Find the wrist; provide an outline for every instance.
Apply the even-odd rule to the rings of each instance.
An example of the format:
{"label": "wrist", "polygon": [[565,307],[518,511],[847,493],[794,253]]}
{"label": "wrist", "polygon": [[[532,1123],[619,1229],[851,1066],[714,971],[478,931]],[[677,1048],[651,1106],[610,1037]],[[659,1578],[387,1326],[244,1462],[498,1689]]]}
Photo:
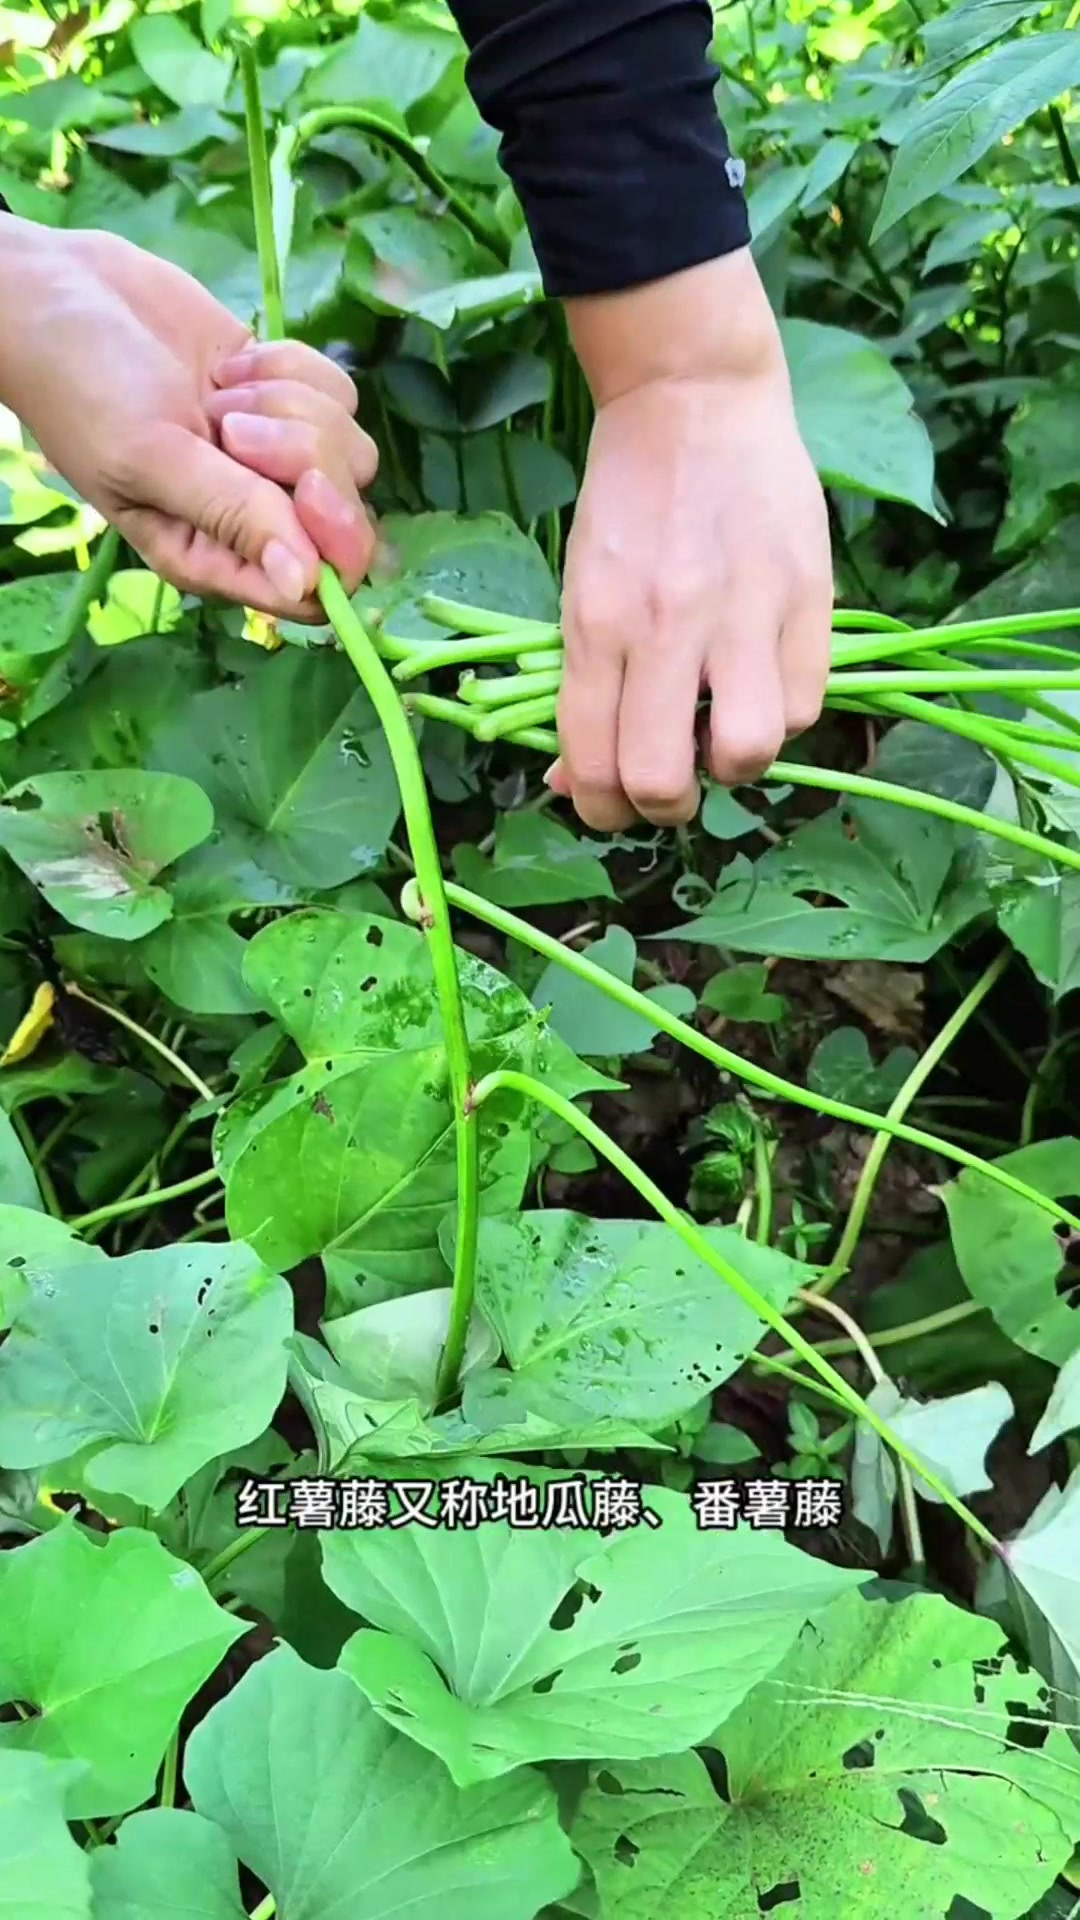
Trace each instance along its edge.
{"label": "wrist", "polygon": [[9,292],[0,299],[0,402],[18,413],[23,378],[22,365],[23,351],[27,337],[36,337],[44,353],[48,344],[45,317],[51,292],[60,271],[58,237],[51,229],[6,213],[0,219],[0,286]]}
{"label": "wrist", "polygon": [[611,402],[637,387],[669,381],[743,380],[775,376],[786,369],[778,327],[749,249],[744,248],[660,280],[619,293],[592,296],[566,301],[567,322],[573,343],[597,408]]}

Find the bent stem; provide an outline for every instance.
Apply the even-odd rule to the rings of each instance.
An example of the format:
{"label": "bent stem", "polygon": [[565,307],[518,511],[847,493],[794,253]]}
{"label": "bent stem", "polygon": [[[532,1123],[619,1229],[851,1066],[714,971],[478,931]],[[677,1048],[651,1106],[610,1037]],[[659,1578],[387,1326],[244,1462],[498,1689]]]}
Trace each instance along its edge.
{"label": "bent stem", "polygon": [[[887,1118],[901,1121],[920,1090],[963,1028],[1008,968],[1013,956],[1011,948],[1005,948],[985,970],[916,1063],[887,1110]],[[835,1254],[817,1284],[817,1295],[824,1298],[847,1271],[861,1235],[880,1172],[891,1142],[891,1136],[883,1132],[878,1134],[865,1161]]]}
{"label": "bent stem", "polygon": [[845,1380],[774,1306],[716,1251],[700,1228],[689,1221],[610,1136],[565,1097],[527,1075],[511,1069],[498,1069],[484,1076],[473,1089],[472,1102],[477,1107],[500,1090],[513,1091],[544,1106],[588,1141],[638,1192],[653,1210],[675,1231],[695,1256],[713,1269],[731,1290],[763,1321],[788,1342],[791,1349],[828,1385],[854,1417],[866,1421],[895,1454],[923,1479],[991,1553],[1000,1551],[995,1537],[930,1468],[925,1465]]}
{"label": "bent stem", "polygon": [[373,704],[388,744],[397,779],[420,900],[420,922],[427,936],[444,1030],[456,1143],[457,1177],[457,1224],[450,1322],[436,1385],[439,1403],[453,1392],[463,1358],[473,1302],[478,1224],[479,1153],[478,1122],[469,1098],[471,1076],[465,1018],[448,904],[421,761],[410,725],[390,677],[334,571],[324,565],[320,578],[320,592],[324,609]]}
{"label": "bent stem", "polygon": [[[437,1381],[440,1402],[454,1390],[463,1357],[472,1310],[478,1225],[479,1150],[477,1120],[469,1108],[470,1068],[466,1024],[448,907],[423,770],[413,733],[389,674],[333,568],[321,566],[318,589],[325,612],[368,695],[384,733],[395,770],[420,895],[421,911],[443,1025],[456,1151],[457,1223],[450,1323]],[[246,124],[266,329],[270,337],[285,337],[279,265],[274,228],[272,190],[263,122],[258,71],[253,49],[246,47],[241,54],[244,72]]]}
{"label": "bent stem", "polygon": [[353,127],[393,151],[475,240],[507,266],[510,258],[510,247],[506,238],[489,227],[464,198],[413,143],[408,134],[376,111],[362,106],[334,105],[308,111],[297,123],[292,157],[294,166],[305,147],[322,133],[340,126]]}
{"label": "bent stem", "polygon": [[1044,1212],[1080,1231],[1080,1222],[1056,1201],[969,1151],[905,1123],[815,1093],[733,1053],[593,963],[589,959],[502,908],[453,883],[446,883],[447,900],[457,907],[568,970],[719,1068],[770,1096],[846,1123],[904,1140],[969,1169],[1016,1194]]}

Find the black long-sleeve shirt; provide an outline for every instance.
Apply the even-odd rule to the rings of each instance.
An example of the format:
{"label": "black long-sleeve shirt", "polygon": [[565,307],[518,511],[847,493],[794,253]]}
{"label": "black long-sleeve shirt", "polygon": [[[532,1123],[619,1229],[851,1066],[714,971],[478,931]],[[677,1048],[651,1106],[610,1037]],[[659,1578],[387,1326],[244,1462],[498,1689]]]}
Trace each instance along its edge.
{"label": "black long-sleeve shirt", "polygon": [[709,0],[448,0],[470,52],[466,79],[483,118],[502,135],[501,158],[522,204],[548,295],[564,298],[620,290],[659,278],[743,246],[750,240],[740,163],[733,158],[713,99],[717,73],[707,57],[713,23]]}
{"label": "black long-sleeve shirt", "polygon": [[500,133],[502,162],[519,195],[548,295],[561,298],[616,291],[655,280],[744,246],[750,240],[740,161],[733,159],[714,101],[715,72],[707,57],[713,19],[709,0],[449,0],[470,53],[466,81],[484,119]]}

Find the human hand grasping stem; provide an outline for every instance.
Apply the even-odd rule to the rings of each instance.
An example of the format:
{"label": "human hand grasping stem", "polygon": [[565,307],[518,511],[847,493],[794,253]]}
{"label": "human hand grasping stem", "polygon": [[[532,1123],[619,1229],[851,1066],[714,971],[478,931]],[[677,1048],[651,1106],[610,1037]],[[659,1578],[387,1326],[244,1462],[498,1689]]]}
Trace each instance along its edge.
{"label": "human hand grasping stem", "polygon": [[[560,758],[547,778],[594,830],[617,830],[640,815],[659,825],[691,819],[698,805],[697,752],[717,781],[731,786],[760,776],[788,738],[812,725],[821,710],[829,664],[833,589],[828,521],[823,492],[798,430],[778,329],[748,250],[742,250],[633,291],[566,302],[571,333],[596,404],[596,420],[567,555],[562,614],[566,659],[559,709]],[[703,691],[711,696],[710,718],[699,743],[695,712]]]}

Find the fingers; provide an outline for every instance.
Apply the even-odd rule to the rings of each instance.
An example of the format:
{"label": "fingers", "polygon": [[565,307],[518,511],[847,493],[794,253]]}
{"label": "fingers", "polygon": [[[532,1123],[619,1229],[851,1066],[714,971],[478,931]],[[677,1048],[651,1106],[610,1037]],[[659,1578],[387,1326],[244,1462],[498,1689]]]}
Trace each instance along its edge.
{"label": "fingers", "polygon": [[320,561],[319,551],[299,520],[292,501],[282,487],[240,465],[212,443],[176,425],[166,424],[125,449],[119,493],[127,503],[123,513],[124,531],[151,566],[183,592],[225,594],[273,615],[298,619],[320,618],[314,597]]}
{"label": "fingers", "polygon": [[795,737],[815,724],[821,713],[831,663],[833,588],[831,577],[808,582],[785,618],[780,643],[780,663],[784,694],[785,728],[788,739]]}
{"label": "fingers", "polygon": [[565,619],[566,667],[559,697],[558,724],[562,772],[579,819],[596,831],[616,831],[633,823],[634,809],[623,790],[618,769],[618,715],[623,683],[622,647],[603,631],[582,631],[571,618]]}
{"label": "fingers", "polygon": [[313,386],[289,379],[225,387],[209,397],[207,415],[224,432],[226,425],[239,446],[241,438],[249,444],[254,455],[274,460],[275,469],[267,475],[289,485],[308,467],[334,465],[337,474],[357,488],[369,487],[378,470],[378,452],[374,443],[341,406]]}
{"label": "fingers", "polygon": [[708,736],[708,762],[713,778],[729,788],[758,778],[779,754],[785,737],[785,706],[779,655],[781,609],[768,585],[733,584],[725,596],[723,617],[711,636],[707,657],[707,675],[711,697]]}
{"label": "fingers", "polygon": [[701,684],[700,652],[658,630],[655,645],[634,647],[627,659],[618,718],[618,766],[622,788],[635,812],[652,823],[661,826],[687,823],[698,810],[699,788],[695,772],[695,712]]}
{"label": "fingers", "polygon": [[336,401],[312,386],[284,376],[261,383],[224,387],[209,399],[207,415],[218,427],[224,449],[247,467],[295,492],[298,519],[325,560],[339,572],[348,593],[354,591],[370,567],[376,540],[358,491],[373,480],[378,466],[378,449]]}
{"label": "fingers", "polygon": [[320,392],[352,417],[359,401],[355,385],[341,367],[315,349],[296,341],[255,343],[221,361],[214,369],[213,378],[219,388],[278,381],[299,383]]}

